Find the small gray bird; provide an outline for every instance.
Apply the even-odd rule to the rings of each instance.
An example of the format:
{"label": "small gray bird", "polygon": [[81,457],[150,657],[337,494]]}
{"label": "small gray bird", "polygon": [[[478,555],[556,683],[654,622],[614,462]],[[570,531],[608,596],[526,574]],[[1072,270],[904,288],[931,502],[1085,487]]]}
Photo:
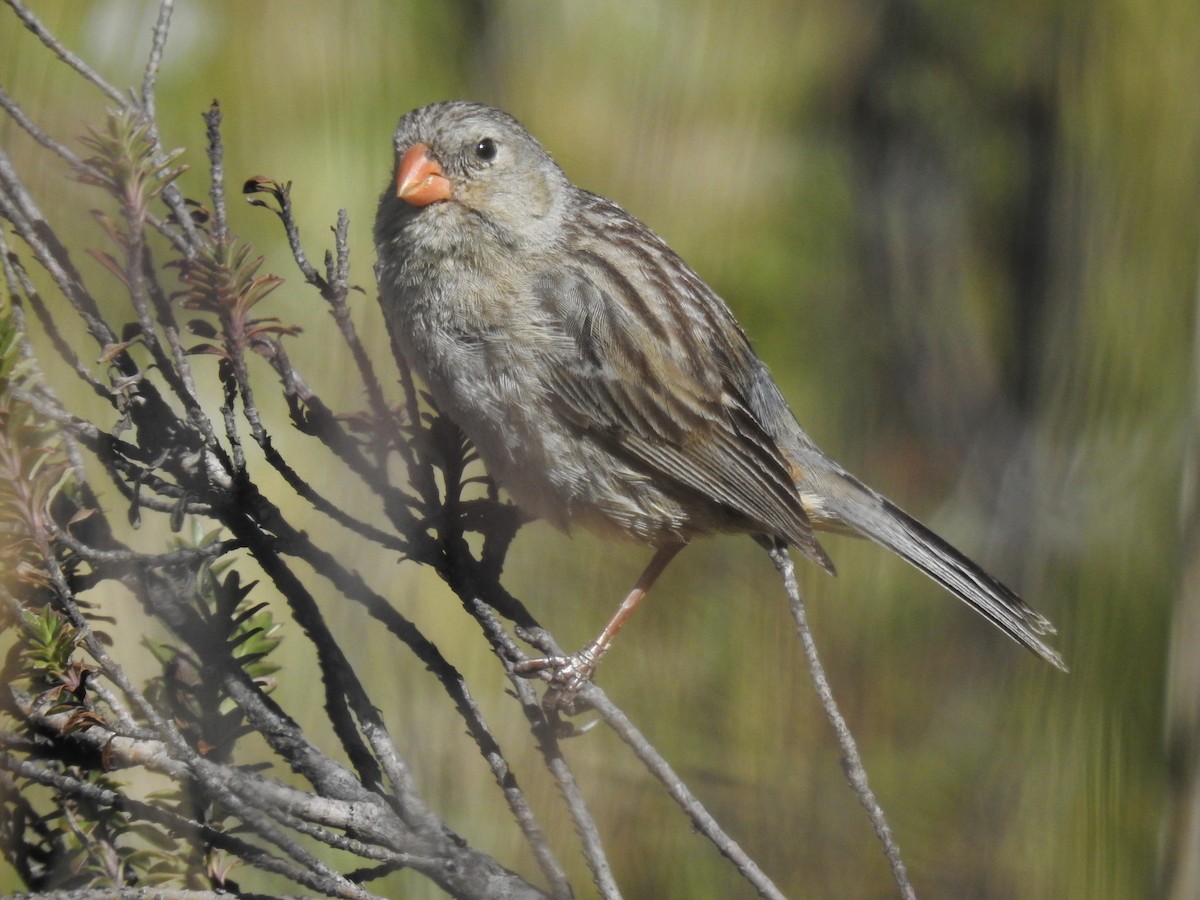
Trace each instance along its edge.
{"label": "small gray bird", "polygon": [[574,186],[539,143],[513,117],[491,107],[465,102],[443,102],[412,110],[401,119],[394,138],[396,170],[379,204],[375,230],[381,303],[390,333],[436,403],[472,441],[491,474],[523,509],[564,529],[579,525],[656,548],[647,570],[598,638],[573,656],[529,660],[516,668],[523,675],[542,673],[552,681],[550,704],[569,705],[630,613],[676,553],[696,536],[717,532],[742,532],[782,540],[831,573],[833,566],[814,534],[816,528],[863,535],[898,554],[1051,664],[1065,670],[1061,656],[1040,638],[1054,628],[993,576],[826,456],[804,432],[728,307],[660,237],[613,202]]}

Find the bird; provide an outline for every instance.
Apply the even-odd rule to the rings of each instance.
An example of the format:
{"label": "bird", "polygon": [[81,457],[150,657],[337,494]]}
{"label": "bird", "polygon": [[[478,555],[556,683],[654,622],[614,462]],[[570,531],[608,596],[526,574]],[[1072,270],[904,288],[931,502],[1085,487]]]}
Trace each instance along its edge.
{"label": "bird", "polygon": [[716,533],[742,533],[785,544],[830,573],[836,569],[816,536],[819,530],[864,536],[904,559],[1041,658],[1065,672],[1062,656],[1044,640],[1055,628],[1002,582],[826,455],[804,431],[728,306],[662,238],[616,203],[574,185],[544,147],[511,115],[484,104],[455,100],[429,104],[404,114],[394,133],[394,171],[380,200],[375,224],[376,274],[382,311],[392,340],[441,413],[453,420],[475,447],[489,473],[523,511],[568,532],[577,527],[644,544],[654,551],[645,571],[596,638],[576,654],[528,659],[514,664],[516,674],[550,681],[545,706],[569,711],[621,627],[672,559],[695,538]]}

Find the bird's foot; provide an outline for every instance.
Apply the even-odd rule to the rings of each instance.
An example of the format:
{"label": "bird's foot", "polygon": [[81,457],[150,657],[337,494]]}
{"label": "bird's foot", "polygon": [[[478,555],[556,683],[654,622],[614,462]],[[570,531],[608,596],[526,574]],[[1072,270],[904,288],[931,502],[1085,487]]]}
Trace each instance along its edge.
{"label": "bird's foot", "polygon": [[572,655],[528,659],[513,666],[514,673],[525,678],[539,677],[548,682],[549,686],[542,700],[542,709],[549,716],[555,717],[559,714],[574,715],[584,710],[587,704],[580,705],[578,695],[581,690],[591,683],[598,663],[598,654],[590,646]]}

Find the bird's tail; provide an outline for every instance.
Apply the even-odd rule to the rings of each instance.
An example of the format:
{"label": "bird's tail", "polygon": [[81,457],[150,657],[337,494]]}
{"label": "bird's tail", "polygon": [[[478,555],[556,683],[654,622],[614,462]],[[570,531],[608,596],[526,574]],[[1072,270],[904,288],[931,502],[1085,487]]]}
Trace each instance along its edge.
{"label": "bird's tail", "polygon": [[1064,672],[1067,668],[1060,654],[1042,640],[1042,636],[1055,633],[1055,628],[1046,618],[1031,608],[1011,590],[935,533],[886,499],[841,470],[827,476],[835,484],[822,484],[818,495],[824,510],[814,510],[814,525],[841,526],[870,539],[897,554],[976,610],[1012,638]]}

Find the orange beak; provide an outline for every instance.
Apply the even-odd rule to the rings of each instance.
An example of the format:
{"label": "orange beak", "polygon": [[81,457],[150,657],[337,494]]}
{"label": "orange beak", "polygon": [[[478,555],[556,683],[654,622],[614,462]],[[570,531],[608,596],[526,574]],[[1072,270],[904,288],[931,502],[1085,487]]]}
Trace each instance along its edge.
{"label": "orange beak", "polygon": [[396,177],[396,197],[411,205],[421,207],[451,198],[451,184],[444,175],[439,164],[429,156],[429,149],[425,144],[417,143],[410,147],[401,158]]}

